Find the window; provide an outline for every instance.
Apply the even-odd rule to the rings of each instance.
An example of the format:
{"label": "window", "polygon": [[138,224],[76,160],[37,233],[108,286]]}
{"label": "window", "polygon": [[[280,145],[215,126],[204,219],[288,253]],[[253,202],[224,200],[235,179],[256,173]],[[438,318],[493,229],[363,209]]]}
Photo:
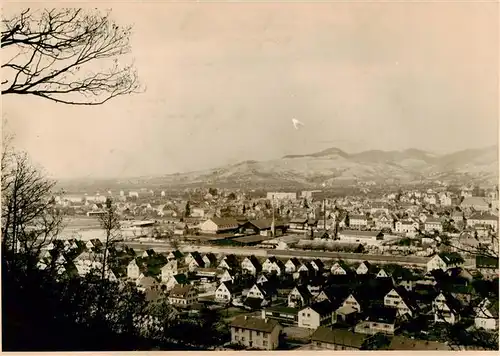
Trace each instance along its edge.
{"label": "window", "polygon": [[245,341],[245,337],[241,337],[241,341]]}
{"label": "window", "polygon": [[267,346],[268,344],[267,340],[263,340],[263,344],[262,342],[263,346]]}
{"label": "window", "polygon": [[306,315],[305,311],[304,313],[303,311],[302,316],[305,317]]}
{"label": "window", "polygon": [[236,334],[235,339],[235,340],[239,340],[239,338]]}
{"label": "window", "polygon": [[258,331],[256,331],[256,336],[259,337],[260,336],[260,332]]}
{"label": "window", "polygon": [[310,313],[307,313],[307,317],[310,317]]}

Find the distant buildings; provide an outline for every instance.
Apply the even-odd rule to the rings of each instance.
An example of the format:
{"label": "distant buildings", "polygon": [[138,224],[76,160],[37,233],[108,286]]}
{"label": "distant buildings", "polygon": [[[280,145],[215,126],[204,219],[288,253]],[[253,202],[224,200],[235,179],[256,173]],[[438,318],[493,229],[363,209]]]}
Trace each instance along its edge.
{"label": "distant buildings", "polygon": [[297,198],[297,193],[295,192],[267,192],[267,199],[270,200],[296,200]]}

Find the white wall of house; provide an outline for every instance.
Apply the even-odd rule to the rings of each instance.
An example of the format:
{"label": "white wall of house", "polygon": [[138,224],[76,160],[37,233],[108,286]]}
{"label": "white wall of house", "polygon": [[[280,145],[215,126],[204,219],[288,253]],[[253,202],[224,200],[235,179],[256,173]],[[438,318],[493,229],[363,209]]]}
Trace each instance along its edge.
{"label": "white wall of house", "polygon": [[321,323],[320,315],[310,307],[307,307],[307,308],[300,310],[298,314],[298,327],[306,328],[311,329],[315,329],[319,327]]}

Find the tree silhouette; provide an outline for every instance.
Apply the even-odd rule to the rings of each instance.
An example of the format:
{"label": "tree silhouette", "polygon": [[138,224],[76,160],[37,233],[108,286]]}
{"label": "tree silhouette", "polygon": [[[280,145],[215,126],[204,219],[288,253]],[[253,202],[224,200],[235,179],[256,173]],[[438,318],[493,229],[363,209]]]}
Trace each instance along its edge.
{"label": "tree silhouette", "polygon": [[115,97],[139,91],[137,76],[132,65],[119,65],[118,58],[130,52],[129,39],[131,27],[121,27],[110,19],[109,14],[97,10],[69,9],[46,9],[34,11],[28,8],[17,14],[8,17],[4,14],[2,21],[1,46],[2,56],[5,60],[2,64],[2,95],[17,94],[32,95],[60,103],[75,105],[96,105],[101,104]]}

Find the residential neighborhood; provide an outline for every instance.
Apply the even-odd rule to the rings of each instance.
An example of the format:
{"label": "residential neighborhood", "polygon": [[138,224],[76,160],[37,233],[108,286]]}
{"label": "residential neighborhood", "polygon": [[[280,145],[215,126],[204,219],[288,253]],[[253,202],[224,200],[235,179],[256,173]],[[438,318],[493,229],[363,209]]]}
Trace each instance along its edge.
{"label": "residential neighborhood", "polygon": [[[232,310],[227,326],[230,337],[223,347],[271,350],[287,348],[348,350],[367,349],[388,349],[417,347],[424,350],[467,349],[477,346],[463,344],[451,345],[446,334],[462,328],[491,336],[498,333],[498,262],[493,253],[498,249],[497,220],[498,208],[478,211],[471,207],[463,208],[458,195],[430,190],[422,191],[392,193],[370,200],[353,197],[330,199],[315,193],[315,198],[297,198],[308,194],[281,194],[279,202],[274,194],[266,194],[272,198],[248,198],[246,194],[237,192],[201,192],[202,203],[210,193],[210,205],[217,201],[225,213],[205,211],[196,218],[188,217],[185,210],[179,209],[179,218],[156,216],[152,227],[185,222],[183,233],[127,238],[107,253],[113,261],[106,273],[107,278],[122,284],[133,284],[152,301],[166,300],[178,318],[204,308],[214,308],[224,315],[224,310]],[[59,276],[84,276],[92,270],[102,270],[100,259],[104,251],[104,244],[96,239],[87,240],[69,239],[54,242],[43,254],[41,269],[57,263]],[[194,199],[177,204],[198,206]],[[329,257],[328,253],[346,257]]]}

